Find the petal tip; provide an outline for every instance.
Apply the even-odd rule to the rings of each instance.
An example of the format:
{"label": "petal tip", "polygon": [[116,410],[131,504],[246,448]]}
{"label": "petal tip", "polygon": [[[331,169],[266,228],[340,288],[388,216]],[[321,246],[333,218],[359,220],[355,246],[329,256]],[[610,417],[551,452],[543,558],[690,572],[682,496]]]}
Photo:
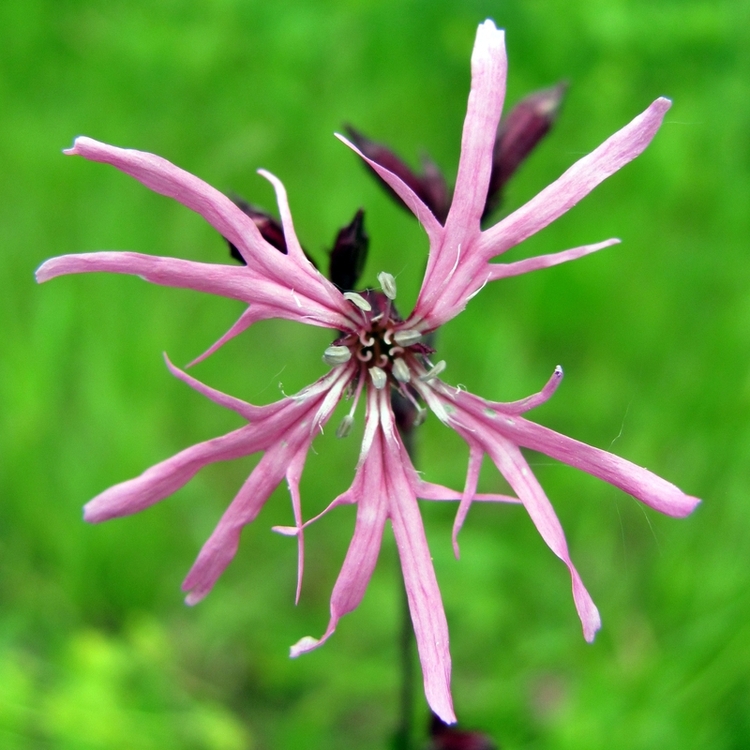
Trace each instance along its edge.
{"label": "petal tip", "polygon": [[296,658],[302,654],[312,650],[319,646],[321,641],[311,636],[305,636],[290,648],[290,658]]}
{"label": "petal tip", "polygon": [[205,598],[205,594],[202,594],[195,591],[190,591],[185,597],[184,601],[187,606],[193,607]]}

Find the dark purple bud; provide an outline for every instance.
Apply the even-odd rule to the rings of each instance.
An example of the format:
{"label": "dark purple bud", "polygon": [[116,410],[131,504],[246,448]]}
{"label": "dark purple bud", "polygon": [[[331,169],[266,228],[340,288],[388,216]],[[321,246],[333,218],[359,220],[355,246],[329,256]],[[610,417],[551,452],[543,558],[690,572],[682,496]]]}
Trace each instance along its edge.
{"label": "dark purple bud", "polygon": [[430,742],[427,750],[498,750],[498,746],[488,737],[482,733],[461,730],[456,727],[445,724],[433,713],[430,728]]}
{"label": "dark purple bud", "polygon": [[535,92],[522,99],[499,124],[493,155],[493,163],[486,205],[482,218],[484,219],[501,204],[503,187],[516,170],[551,128],[559,112],[568,84],[562,81],[556,86]]}
{"label": "dark purple bud", "polygon": [[[397,176],[427,205],[440,222],[444,223],[450,204],[450,192],[443,176],[438,167],[427,158],[423,158],[424,175],[419,175],[412,171],[410,167],[391,150],[383,145],[371,140],[347,124],[345,129],[349,137],[365,156],[384,167]],[[408,209],[398,196],[380,177],[374,170],[370,170],[381,185],[398,204]]]}
{"label": "dark purple bud", "polygon": [[[283,230],[279,222],[270,215],[239,198],[232,198],[233,202],[249,217],[253,220],[263,238],[270,244],[284,254],[287,254],[287,248]],[[229,246],[231,256],[240,262],[244,264],[245,262],[239,251],[231,242],[227,241]]]}
{"label": "dark purple bud", "polygon": [[361,208],[355,215],[351,223],[339,231],[330,254],[329,269],[329,279],[343,292],[354,291],[365,264],[369,243],[369,238],[364,229],[364,212]]}

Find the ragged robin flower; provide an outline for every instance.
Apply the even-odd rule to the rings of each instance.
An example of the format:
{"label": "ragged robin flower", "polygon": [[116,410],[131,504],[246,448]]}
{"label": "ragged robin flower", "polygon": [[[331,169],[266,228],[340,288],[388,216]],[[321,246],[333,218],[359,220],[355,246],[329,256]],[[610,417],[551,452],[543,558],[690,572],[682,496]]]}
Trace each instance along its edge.
{"label": "ragged robin flower", "polygon": [[[194,445],[92,499],[85,507],[85,519],[94,523],[135,513],[171,495],[208,464],[260,452],[262,458],[227,509],[183,582],[189,604],[206,596],[236,553],[243,526],[253,521],[276,486],[286,477],[291,496],[295,525],[276,530],[297,538],[299,553],[298,596],[301,579],[304,529],[299,484],[309,447],[343,398],[351,397],[351,409],[337,429],[341,437],[349,432],[360,400],[365,402],[364,437],[353,483],[327,509],[344,504],[357,505],[354,534],[332,594],[329,625],[320,639],[305,637],[291,649],[293,657],[318,646],[333,633],[340,617],[358,607],[374,568],[386,522],[391,523],[400,559],[429,705],[445,723],[455,721],[450,690],[451,666],[447,624],[417,500],[457,500],[453,543],[473,501],[522,503],[545,542],[570,570],[574,603],[589,642],[600,626],[599,614],[570,558],[562,527],[521,449],[537,451],[603,479],[660,512],[681,518],[699,503],[672,484],[626,460],[526,420],[525,414],[552,396],[563,375],[558,367],[540,392],[514,403],[494,403],[445,383],[440,377],[445,365],[435,359],[424,337],[461,312],[472,297],[493,281],[576,259],[617,242],[611,240],[506,264],[491,261],[554,221],[604,180],[642,152],[654,136],[670,103],[661,98],[519,209],[483,231],[480,222],[486,210],[506,78],[504,35],[489,20],[479,26],[471,60],[472,79],[455,188],[445,216],[438,216],[402,178],[343,138],[417,217],[429,239],[430,250],[424,280],[413,312],[403,318],[395,310],[396,285],[390,273],[379,274],[381,291],[344,292],[320,273],[305,255],[296,236],[285,190],[278,179],[263,171],[277,194],[284,248],[274,226],[263,234],[254,220],[220,192],[156,155],[113,147],[81,136],[67,153],[113,165],[155,191],[173,198],[201,215],[236,248],[246,265],[228,266],[124,252],[105,252],[57,257],[45,262],[36,273],[40,283],[64,274],[102,271],[137,275],[155,284],[187,288],[240,300],[248,306],[237,322],[203,357],[259,320],[280,318],[332,329],[332,344],[321,354],[330,371],[301,392],[266,406],[254,406],[205,386],[167,361],[171,373],[208,398],[240,414],[248,424],[225,435]],[[397,430],[390,393],[399,392],[421,418],[427,408],[468,443],[469,457],[465,486],[459,492],[426,481],[415,471]],[[486,453],[513,489],[514,496],[477,494],[480,464]]]}

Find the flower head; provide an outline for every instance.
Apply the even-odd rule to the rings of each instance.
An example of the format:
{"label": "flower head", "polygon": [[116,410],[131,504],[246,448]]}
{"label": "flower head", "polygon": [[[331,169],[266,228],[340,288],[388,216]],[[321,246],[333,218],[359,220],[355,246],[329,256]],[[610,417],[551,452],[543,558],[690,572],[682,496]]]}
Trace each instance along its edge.
{"label": "flower head", "polygon": [[[452,542],[458,554],[457,534],[473,501],[522,503],[546,543],[570,570],[574,601],[588,641],[601,626],[598,612],[570,558],[565,536],[551,505],[520,449],[536,450],[607,481],[659,511],[678,517],[690,513],[699,502],[668,482],[626,460],[526,420],[525,413],[550,398],[563,376],[559,366],[541,392],[513,403],[493,403],[448,385],[439,376],[446,363],[433,361],[425,336],[453,317],[489,282],[575,259],[618,242],[614,239],[511,263],[490,262],[558,218],[607,177],[641,153],[654,136],[670,103],[661,98],[518,210],[484,231],[479,226],[486,208],[505,87],[506,59],[503,34],[489,20],[479,26],[472,56],[472,80],[455,189],[447,212],[439,217],[398,174],[345,139],[420,221],[431,242],[426,272],[414,311],[404,319],[395,311],[396,282],[387,272],[379,276],[381,291],[356,292],[327,280],[306,256],[296,236],[285,190],[276,176],[260,171],[276,190],[282,229],[243,209],[204,182],[155,155],[113,147],[81,136],[67,153],[110,164],[200,214],[231,243],[246,264],[240,268],[118,251],[51,258],[37,270],[40,283],[64,274],[99,271],[133,274],[159,285],[183,287],[241,300],[248,306],[237,322],[199,360],[260,319],[282,318],[335,330],[334,342],[322,353],[330,372],[299,393],[266,406],[254,406],[205,386],[166,360],[171,372],[204,396],[240,414],[249,424],[228,434],[188,448],[130,480],[110,488],[86,504],[85,520],[97,522],[138,512],[175,492],[208,464],[259,452],[263,455],[203,547],[183,584],[190,605],[205,597],[234,556],[243,526],[253,521],[275,487],[285,478],[291,494],[295,525],[275,530],[297,538],[299,553],[298,596],[302,573],[304,527],[299,484],[310,445],[343,397],[352,396],[352,408],[337,430],[340,436],[348,435],[360,399],[366,403],[364,436],[353,484],[324,511],[343,504],[357,504],[356,529],[332,595],[330,624],[320,639],[305,637],[291,649],[293,657],[318,646],[333,633],[340,617],[358,606],[374,568],[387,520],[393,526],[422,666],[427,700],[436,714],[447,723],[455,720],[450,691],[450,660],[447,623],[416,499],[459,501]],[[391,397],[393,391],[410,401],[419,419],[429,410],[467,442],[470,462],[461,492],[424,481],[414,469],[397,429]],[[477,494],[479,469],[485,453],[505,477],[515,496]],[[367,238],[357,217],[339,241],[360,251]],[[362,255],[343,255],[343,270],[356,278]]]}

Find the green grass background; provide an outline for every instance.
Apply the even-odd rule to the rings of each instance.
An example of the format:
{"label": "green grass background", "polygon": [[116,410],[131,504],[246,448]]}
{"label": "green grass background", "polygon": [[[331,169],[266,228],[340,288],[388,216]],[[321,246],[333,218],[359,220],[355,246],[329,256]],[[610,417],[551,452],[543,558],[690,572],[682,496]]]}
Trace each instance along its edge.
{"label": "green grass background", "polygon": [[[191,610],[183,605],[178,585],[254,459],[209,468],[175,496],[138,516],[94,527],[82,523],[80,508],[93,495],[193,443],[233,429],[239,422],[168,375],[160,353],[183,365],[213,342],[241,312],[238,303],[108,275],[69,277],[36,287],[32,272],[47,256],[100,249],[127,249],[214,262],[228,259],[222,240],[198,217],[113,170],[59,153],[79,134],[160,154],[219,187],[272,209],[272,191],[254,171],[263,166],[285,180],[301,240],[321,262],[338,229],[363,205],[372,242],[365,284],[383,269],[398,275],[401,309],[408,311],[418,288],[427,243],[417,225],[390,202],[331,133],[349,121],[415,162],[423,148],[454,178],[469,80],[469,57],[476,25],[488,15],[508,30],[508,102],[564,78],[572,83],[559,124],[510,185],[504,211],[520,205],[662,94],[675,100],[661,131],[646,153],[516,253],[516,258],[619,236],[624,244],[565,266],[493,284],[440,333],[439,356],[448,360],[446,379],[495,400],[514,400],[538,389],[558,363],[566,369],[564,385],[534,419],[647,466],[705,501],[691,519],[662,518],[610,486],[540,456],[530,458],[565,526],[574,560],[602,612],[604,627],[592,646],[582,640],[565,567],[548,551],[520,508],[473,507],[461,536],[462,559],[451,556],[452,507],[423,507],[451,631],[456,705],[462,724],[487,730],[506,750],[712,750],[750,747],[750,246],[750,14],[745,0],[421,1],[296,0],[275,4],[251,0],[29,0],[0,3],[0,745],[4,748],[120,749],[387,748],[397,709],[398,566],[390,534],[365,600],[323,649],[293,662],[287,646],[326,627],[330,592],[354,525],[351,509],[338,510],[309,531],[305,587],[294,607],[295,543],[269,531],[292,520],[285,488],[278,490],[243,539],[239,555],[206,601]],[[321,374],[326,332],[270,321],[259,325],[194,370],[209,384],[259,404],[294,391]],[[311,516],[351,482],[358,443],[324,436],[309,459],[303,482],[305,516]],[[428,478],[461,487],[467,451],[432,418],[422,430],[420,463]],[[504,486],[487,466],[483,489]]]}

